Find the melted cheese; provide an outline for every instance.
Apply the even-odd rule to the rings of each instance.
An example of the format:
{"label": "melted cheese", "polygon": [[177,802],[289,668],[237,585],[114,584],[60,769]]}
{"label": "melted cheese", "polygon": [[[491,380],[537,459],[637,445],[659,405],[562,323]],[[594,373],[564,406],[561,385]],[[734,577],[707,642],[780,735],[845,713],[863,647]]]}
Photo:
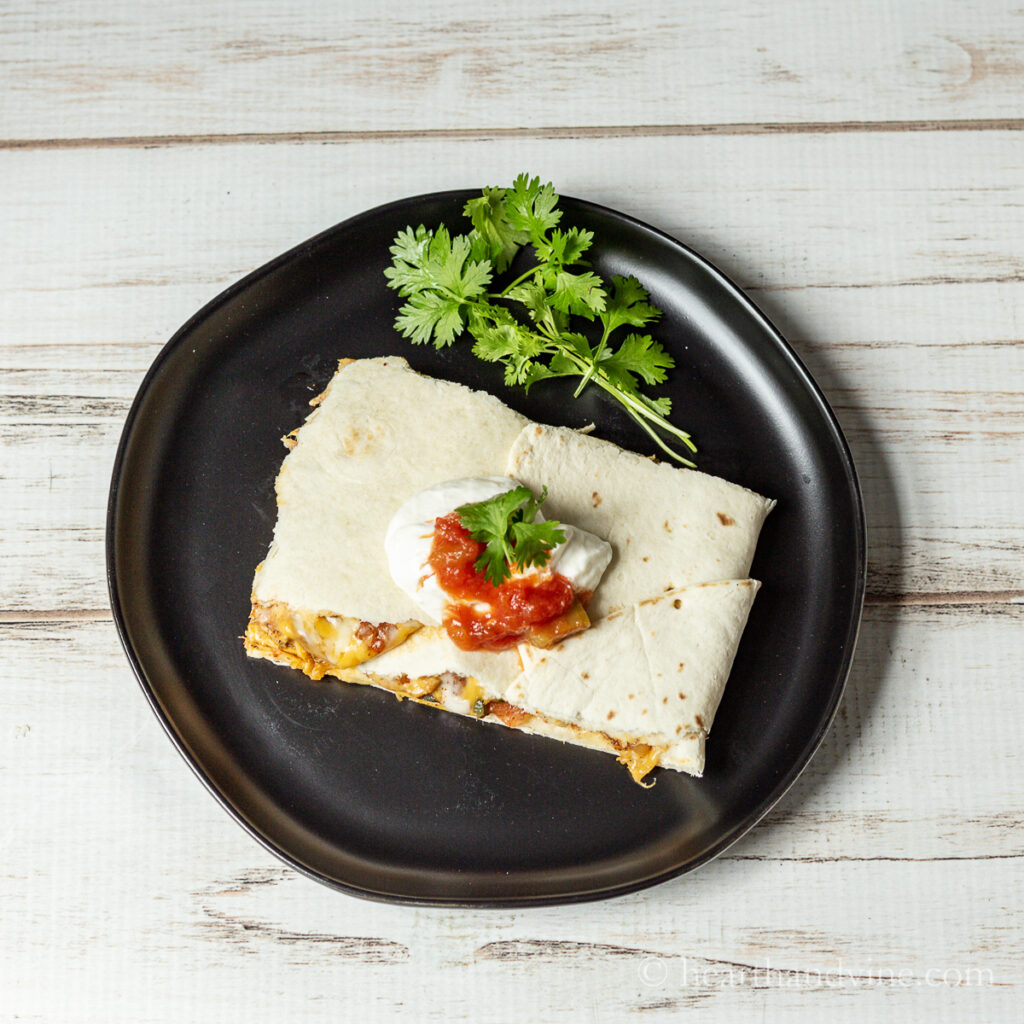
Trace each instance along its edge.
{"label": "melted cheese", "polygon": [[254,601],[245,638],[245,648],[248,653],[284,661],[315,679],[320,679],[327,673],[354,667],[400,644],[421,627],[421,623],[411,620],[399,624],[363,622],[355,618],[298,611],[278,602],[264,604]]}
{"label": "melted cheese", "polygon": [[668,748],[640,743],[635,743],[627,746],[616,759],[625,766],[636,783],[643,785],[643,778],[660,763],[661,758]]}

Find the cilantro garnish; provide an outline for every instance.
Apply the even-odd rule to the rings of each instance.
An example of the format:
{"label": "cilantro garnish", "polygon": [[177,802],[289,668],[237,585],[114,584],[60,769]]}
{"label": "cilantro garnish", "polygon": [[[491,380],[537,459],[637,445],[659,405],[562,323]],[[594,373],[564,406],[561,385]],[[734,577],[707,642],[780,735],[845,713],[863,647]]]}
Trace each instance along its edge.
{"label": "cilantro garnish", "polygon": [[[593,242],[592,231],[559,227],[562,216],[553,186],[521,173],[510,188],[485,188],[480,197],[469,200],[463,210],[473,226],[467,234],[452,235],[443,224],[434,230],[409,227],[399,233],[391,247],[392,263],[384,272],[389,286],[407,300],[400,309],[394,326],[415,344],[432,343],[441,350],[467,330],[474,339],[473,353],[481,359],[505,365],[505,384],[529,386],[546,378],[579,376],[576,396],[590,382],[612,395],[669,456],[689,466],[694,464],[668,442],[680,442],[695,453],[691,437],[668,421],[672,403],[668,397],[651,398],[641,392],[641,386],[662,384],[675,361],[650,334],[631,332],[619,337],[623,328],[642,328],[662,315],[636,278],[613,275],[608,282],[590,268],[584,257]],[[536,264],[497,291],[493,275],[506,273],[521,248],[530,245]],[[573,329],[573,317],[590,322],[589,335]]]}
{"label": "cilantro garnish", "polygon": [[487,546],[474,563],[474,569],[497,588],[511,576],[513,566],[521,571],[530,566],[542,566],[549,561],[551,550],[565,540],[565,534],[556,520],[532,522],[547,494],[546,486],[538,499],[528,487],[520,486],[483,501],[462,505],[454,511],[463,526],[474,540]]}

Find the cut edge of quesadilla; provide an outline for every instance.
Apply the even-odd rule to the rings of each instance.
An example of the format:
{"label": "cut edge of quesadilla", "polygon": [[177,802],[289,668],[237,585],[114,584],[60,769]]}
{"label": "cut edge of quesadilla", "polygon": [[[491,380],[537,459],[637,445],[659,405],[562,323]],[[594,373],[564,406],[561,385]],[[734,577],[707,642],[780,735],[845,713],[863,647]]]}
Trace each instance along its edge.
{"label": "cut edge of quesadilla", "polygon": [[573,636],[551,650],[520,649],[524,670],[508,687],[504,698],[527,710],[568,719],[587,729],[600,729],[644,738],[653,745],[672,745],[680,736],[709,733],[760,583],[754,579],[720,581],[681,588],[638,602],[595,623],[585,643],[574,642]]}
{"label": "cut edge of quesadilla", "polygon": [[254,597],[251,602],[250,615],[243,641],[246,653],[255,657],[263,657],[298,669],[314,680],[320,680],[326,674],[360,664],[400,645],[423,625],[419,621],[411,620],[396,624],[387,622],[373,623],[337,614],[311,612],[293,608],[282,602],[261,602]]}
{"label": "cut edge of quesadilla", "polygon": [[[427,707],[490,723],[496,723],[515,730],[611,754],[626,767],[634,781],[640,784],[655,767],[664,766],[698,776],[703,772],[705,736],[702,732],[688,732],[670,744],[652,742],[650,737],[612,734],[604,730],[585,728],[579,724],[536,711],[528,711],[507,701],[497,694],[502,685],[489,685],[476,676],[447,670],[433,675],[418,675],[370,671],[373,662],[365,662],[357,666],[342,668],[317,664],[315,680],[331,675],[343,682],[371,686],[390,692],[399,700],[408,699]],[[251,655],[306,671],[302,656],[271,646],[246,647]],[[420,636],[447,643],[437,627],[425,626]]]}

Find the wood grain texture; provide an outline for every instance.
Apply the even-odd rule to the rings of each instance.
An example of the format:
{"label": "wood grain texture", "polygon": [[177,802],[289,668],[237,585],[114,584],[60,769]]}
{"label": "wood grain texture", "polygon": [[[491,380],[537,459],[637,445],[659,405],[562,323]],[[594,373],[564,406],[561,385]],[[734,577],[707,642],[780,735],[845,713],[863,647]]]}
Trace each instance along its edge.
{"label": "wood grain texture", "polygon": [[[140,697],[109,623],[5,624],[0,634],[10,675],[0,747],[6,778],[0,801],[4,810],[0,990],[17,994],[7,1008],[23,1020],[84,1021],[100,1005],[109,1021],[194,1019],[199,996],[209,1020],[385,1019],[401,1008],[418,1020],[623,1020],[635,1012],[670,1021],[688,1007],[793,1020],[826,1006],[842,1019],[893,1020],[929,1010],[937,1019],[962,1019],[972,1008],[986,1020],[1008,1011],[1013,987],[1021,984],[1019,887],[1024,879],[1018,734],[1024,699],[1013,678],[1024,607],[957,616],[929,609],[870,609],[847,698],[823,749],[773,814],[717,862],[651,891],[585,907],[491,912],[392,907],[335,896],[279,864],[237,828],[187,771]],[[42,658],[50,665],[42,687],[35,669]],[[985,729],[963,728],[983,714]]]}
{"label": "wood grain texture", "polygon": [[[1016,382],[1024,371],[1024,258],[1018,244],[1024,220],[1024,151],[1015,132],[966,138],[962,135],[661,138],[638,145],[628,141],[368,144],[0,154],[0,171],[12,185],[0,198],[0,214],[10,226],[0,296],[0,429],[8,454],[0,485],[8,523],[0,544],[0,609],[101,609],[105,603],[102,520],[113,452],[132,396],[164,339],[200,305],[243,273],[336,220],[405,193],[482,181],[504,181],[525,164],[553,177],[567,191],[625,209],[668,230],[703,252],[745,287],[791,341],[835,407],[855,455],[868,506],[872,600],[948,600],[954,594],[1013,601],[1023,589],[1024,524],[1019,516],[1024,399]],[[44,178],[56,184],[43,194],[36,183]]]}
{"label": "wood grain texture", "polygon": [[[54,290],[199,284],[208,296],[241,273],[345,217],[405,195],[508,181],[524,167],[557,182],[563,192],[620,209],[683,239],[717,263],[744,288],[772,290],[917,286],[947,283],[1017,283],[1024,279],[1024,256],[1018,243],[1023,204],[1021,133],[1006,131],[970,136],[954,133],[846,135],[667,137],[643,140],[497,140],[458,144],[423,141],[342,145],[309,144],[138,150],[7,151],[0,154],[0,171],[6,184],[0,207],[19,256],[5,270],[5,284],[20,300],[4,319],[29,302],[51,307]],[[126,315],[134,298],[126,291],[117,299]]]}
{"label": "wood grain texture", "polygon": [[[13,0],[0,6],[0,224],[0,646],[0,855],[0,1019],[38,1024],[323,1021],[564,1022],[751,1020],[771,1022],[1018,1021],[1024,980],[1021,628],[1024,615],[1024,403],[1024,88],[1024,10],[1007,0],[771,4],[766,0],[481,4],[278,0],[239,5],[113,0]],[[342,218],[403,195],[506,181],[522,168],[659,226],[713,259],[761,305],[804,359],[838,413],[859,468],[869,516],[870,591],[857,656],[837,719],[814,760],[770,816],[719,859],[691,875],[626,898],[575,907],[488,912],[390,907],[336,895],[286,868],[243,833],[190,775],[138,692],[108,617],[103,569],[103,521],[113,453],[131,397],[161,345],[197,308],[246,272]]]}
{"label": "wood grain texture", "polygon": [[387,0],[366,8],[351,1],[328,5],[298,0],[283,5],[262,0],[239,7],[177,0],[162,3],[158,19],[148,4],[86,0],[74,4],[19,1],[0,11],[0,73],[8,89],[0,135],[11,140],[237,133],[687,125],[1021,118],[1024,25],[1019,8],[1006,0],[975,4],[875,0],[823,14],[814,0],[779,5],[763,0],[679,4],[669,0],[636,3],[500,2],[483,9],[471,0],[436,5]]}

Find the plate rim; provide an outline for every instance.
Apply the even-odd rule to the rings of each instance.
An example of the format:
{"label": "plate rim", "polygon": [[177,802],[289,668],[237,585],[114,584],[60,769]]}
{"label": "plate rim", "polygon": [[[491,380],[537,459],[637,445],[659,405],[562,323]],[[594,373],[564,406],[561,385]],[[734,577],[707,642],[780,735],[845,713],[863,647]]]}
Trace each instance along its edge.
{"label": "plate rim", "polygon": [[782,800],[813,758],[832,725],[846,689],[862,622],[867,576],[867,529],[863,496],[849,444],[828,400],[797,353],[763,310],[717,266],[696,250],[663,230],[622,211],[573,196],[563,195],[559,198],[617,220],[678,251],[712,277],[766,332],[817,406],[829,428],[853,502],[855,580],[851,613],[842,642],[843,654],[836,671],[826,711],[788,770],[782,774],[752,812],[697,856],[650,876],[590,890],[534,895],[527,893],[502,896],[424,896],[377,891],[326,875],[299,860],[262,832],[228,797],[189,750],[185,738],[162,707],[139,654],[131,643],[118,584],[118,500],[128,446],[142,405],[165,362],[192,330],[241,292],[326,239],[399,207],[472,198],[479,189],[451,189],[394,199],[352,215],[284,251],[229,285],[192,314],[161,347],[138,387],[122,428],[112,468],[105,524],[105,572],[112,616],[123,650],[148,703],[180,756],[221,807],[259,844],[292,869],[335,890],[375,902],[421,906],[507,909],[511,906],[546,906],[575,904],[623,896],[687,874],[717,858],[750,831]]}

